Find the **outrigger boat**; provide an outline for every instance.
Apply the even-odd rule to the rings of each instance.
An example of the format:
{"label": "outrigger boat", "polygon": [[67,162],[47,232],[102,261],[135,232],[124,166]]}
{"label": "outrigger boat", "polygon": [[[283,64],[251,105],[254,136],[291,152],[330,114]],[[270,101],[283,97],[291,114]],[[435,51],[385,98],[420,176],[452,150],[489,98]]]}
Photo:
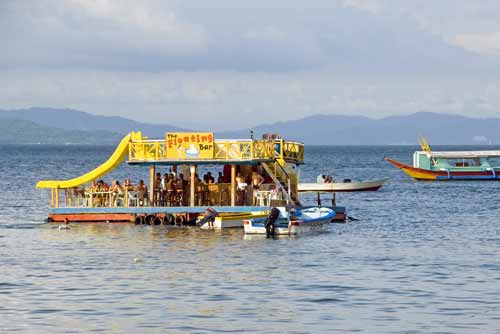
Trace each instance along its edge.
{"label": "outrigger boat", "polygon": [[[280,216],[274,224],[275,226],[275,235],[300,235],[310,233],[323,231],[327,228],[329,223],[333,220],[336,214],[332,208],[326,207],[310,207],[297,209],[293,215],[287,212],[285,208],[280,208]],[[243,221],[245,234],[267,234],[265,225],[266,223],[266,218],[247,219]]]}
{"label": "outrigger boat", "polygon": [[437,180],[441,181],[454,180],[500,180],[500,151],[432,151],[428,142],[421,136],[420,141],[422,150],[414,152],[413,159],[413,166],[411,166],[387,157],[384,159],[394,166],[400,169],[411,177],[417,180]]}
{"label": "outrigger boat", "polygon": [[[214,134],[210,132],[198,133],[166,133],[163,139],[150,139],[143,137],[141,132],[133,132],[124,137],[108,160],[90,172],[69,180],[51,180],[37,182],[37,188],[51,189],[49,213],[47,220],[51,222],[134,222],[138,224],[162,224],[193,225],[209,206],[219,214],[221,228],[238,225],[242,227],[242,221],[257,212],[266,213],[273,207],[301,207],[299,200],[297,171],[304,162],[304,144],[285,140],[276,135],[266,136],[261,139],[215,139]],[[103,177],[126,160],[129,166],[144,166],[149,168],[149,182],[145,182],[149,191],[140,198],[137,190],[125,188],[124,193],[112,193],[108,191],[95,190],[92,183]],[[183,186],[165,197],[159,194],[157,172],[168,171],[161,168],[167,168],[178,181],[183,173],[182,182]],[[197,173],[208,168],[219,168],[224,171],[224,181],[215,183],[209,182],[200,182],[197,178]],[[249,186],[241,190],[237,180],[238,173],[244,179],[252,176],[255,171],[266,180],[257,188]],[[334,219],[344,221],[347,216],[345,208],[335,206],[330,209],[337,214]]]}

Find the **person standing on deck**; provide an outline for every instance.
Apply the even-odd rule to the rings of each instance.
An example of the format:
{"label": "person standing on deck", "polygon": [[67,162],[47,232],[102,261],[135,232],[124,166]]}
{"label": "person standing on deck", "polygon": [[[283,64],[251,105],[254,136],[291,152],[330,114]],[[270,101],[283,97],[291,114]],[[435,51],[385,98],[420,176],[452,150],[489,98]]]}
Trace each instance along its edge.
{"label": "person standing on deck", "polygon": [[265,180],[260,174],[255,171],[252,173],[251,181],[253,194],[253,205],[256,205],[257,195],[258,191]]}
{"label": "person standing on deck", "polygon": [[139,206],[141,206],[145,205],[145,201],[148,197],[148,190],[146,185],[145,185],[143,180],[141,179],[135,188],[135,190],[137,193],[137,198]]}

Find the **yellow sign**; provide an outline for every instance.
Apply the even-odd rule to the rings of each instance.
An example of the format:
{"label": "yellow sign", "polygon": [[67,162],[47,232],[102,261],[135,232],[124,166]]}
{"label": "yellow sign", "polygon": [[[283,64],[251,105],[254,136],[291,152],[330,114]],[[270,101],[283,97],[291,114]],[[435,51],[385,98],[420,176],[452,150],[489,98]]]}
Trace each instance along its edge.
{"label": "yellow sign", "polygon": [[214,155],[214,137],[213,133],[166,133],[167,154],[167,158],[176,160],[189,159],[213,159]]}

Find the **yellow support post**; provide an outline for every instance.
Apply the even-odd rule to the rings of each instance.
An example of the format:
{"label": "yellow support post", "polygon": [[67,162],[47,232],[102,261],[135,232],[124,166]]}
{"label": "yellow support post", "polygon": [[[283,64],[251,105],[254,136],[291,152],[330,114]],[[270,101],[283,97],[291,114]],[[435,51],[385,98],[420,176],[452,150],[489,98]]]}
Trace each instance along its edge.
{"label": "yellow support post", "polygon": [[235,206],[236,200],[236,166],[237,165],[233,164],[231,166],[231,206]]}
{"label": "yellow support post", "polygon": [[195,181],[196,165],[190,165],[190,206],[193,207],[195,206]]}
{"label": "yellow support post", "polygon": [[59,188],[58,188],[54,191],[56,191],[55,194],[55,202],[56,200],[55,207],[58,208],[59,208]]}
{"label": "yellow support post", "polygon": [[51,207],[53,208],[55,204],[55,193],[53,187],[51,190]]}
{"label": "yellow support post", "polygon": [[127,207],[129,207],[129,197],[128,188],[125,188],[125,207],[129,208]]}
{"label": "yellow support post", "polygon": [[150,177],[149,192],[149,196],[150,206],[154,206],[155,200],[155,190],[156,192],[155,185],[155,165],[151,165],[150,168]]}

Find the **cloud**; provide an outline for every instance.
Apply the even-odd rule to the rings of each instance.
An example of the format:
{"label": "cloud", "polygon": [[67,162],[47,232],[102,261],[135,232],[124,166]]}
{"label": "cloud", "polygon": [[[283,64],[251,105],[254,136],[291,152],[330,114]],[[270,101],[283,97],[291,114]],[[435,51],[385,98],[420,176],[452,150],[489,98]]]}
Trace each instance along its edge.
{"label": "cloud", "polygon": [[500,55],[500,32],[490,32],[488,33],[466,34],[461,34],[454,36],[452,41],[453,43],[471,51],[476,52],[482,54],[493,55],[497,56]]}
{"label": "cloud", "polygon": [[402,84],[399,77],[385,77],[382,82],[378,76],[364,78],[340,77],[329,71],[273,74],[251,72],[201,71],[192,72],[182,71],[153,73],[132,71],[133,72],[47,70],[43,71],[27,71],[11,70],[0,75],[0,85],[4,88],[0,97],[0,108],[11,108],[37,106],[69,107],[104,115],[119,115],[153,123],[167,123],[203,129],[235,129],[254,125],[304,117],[313,114],[339,114],[366,115],[378,117],[421,111],[429,111],[488,116],[498,115],[498,106],[500,102],[500,83],[483,78],[456,80],[452,78],[415,78]]}
{"label": "cloud", "polygon": [[377,117],[423,110],[466,114],[495,115],[500,101],[500,82],[498,78],[498,5],[488,0],[477,2],[445,0],[439,2],[382,0],[320,0],[306,3],[298,0],[263,0],[245,1],[223,0],[200,1],[190,0],[120,0],[40,0],[36,2],[5,0],[0,2],[0,86],[0,108],[39,106],[70,107],[105,115],[121,115],[145,121],[177,124],[192,127],[234,128],[306,116],[317,113],[363,114]]}
{"label": "cloud", "polygon": [[313,70],[333,68],[340,72],[433,72],[448,68],[455,69],[457,64],[448,61],[455,58],[460,64],[465,52],[447,45],[444,40],[418,28],[414,15],[407,15],[402,12],[392,13],[384,1],[348,0],[321,0],[305,6],[302,1],[288,0],[237,2],[230,0],[213,0],[208,3],[191,0],[176,1],[172,0],[123,1],[97,0],[42,0],[35,2],[8,1],[2,5],[0,17],[0,36],[6,51],[0,54],[0,65],[9,68],[78,68],[145,71],[184,70],[190,71],[209,70],[263,71],[270,72]]}
{"label": "cloud", "polygon": [[163,57],[181,58],[199,52],[206,48],[207,37],[201,26],[181,20],[173,2],[165,1],[143,1],[71,0],[64,1],[42,0],[35,3],[29,2],[8,2],[2,9],[0,24],[2,39],[6,45],[6,52],[0,56],[4,66],[33,67],[123,67],[132,66],[145,60],[154,59],[159,63]]}

